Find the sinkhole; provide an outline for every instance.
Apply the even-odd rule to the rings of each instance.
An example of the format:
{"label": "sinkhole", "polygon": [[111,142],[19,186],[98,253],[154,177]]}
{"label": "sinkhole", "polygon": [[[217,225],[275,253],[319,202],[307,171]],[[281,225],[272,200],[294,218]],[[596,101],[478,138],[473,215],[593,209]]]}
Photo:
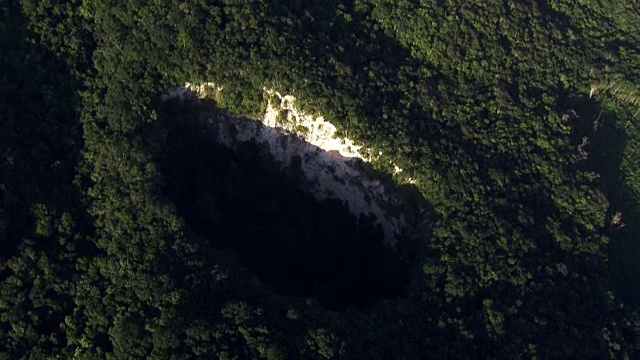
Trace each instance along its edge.
{"label": "sinkhole", "polygon": [[421,221],[416,203],[421,198],[413,186],[406,185],[396,190],[412,201],[400,201],[401,195],[389,193],[381,182],[372,178],[373,171],[367,171],[366,165],[305,143],[299,136],[266,127],[255,120],[230,117],[218,113],[196,120],[183,109],[169,113],[170,122],[162,165],[166,196],[172,200],[190,228],[209,241],[212,247],[233,249],[245,267],[279,294],[315,298],[323,305],[334,310],[369,306],[381,300],[399,297],[404,292],[416,263],[417,223]]}

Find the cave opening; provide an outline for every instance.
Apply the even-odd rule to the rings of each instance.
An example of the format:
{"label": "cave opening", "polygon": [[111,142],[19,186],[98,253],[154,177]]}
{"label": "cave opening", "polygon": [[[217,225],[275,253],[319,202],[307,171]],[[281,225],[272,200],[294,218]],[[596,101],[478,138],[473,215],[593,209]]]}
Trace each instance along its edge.
{"label": "cave opening", "polygon": [[301,158],[292,159],[290,165],[283,167],[262,144],[252,141],[244,142],[232,149],[223,146],[202,128],[202,124],[192,121],[181,121],[172,127],[162,165],[166,195],[173,202],[189,227],[204,238],[215,248],[230,248],[236,252],[244,266],[279,294],[318,299],[321,304],[332,310],[343,310],[351,307],[366,308],[381,300],[399,297],[406,288],[414,261],[385,243],[383,230],[373,215],[353,215],[345,202],[335,199],[318,200],[305,189],[305,180],[300,168]]}

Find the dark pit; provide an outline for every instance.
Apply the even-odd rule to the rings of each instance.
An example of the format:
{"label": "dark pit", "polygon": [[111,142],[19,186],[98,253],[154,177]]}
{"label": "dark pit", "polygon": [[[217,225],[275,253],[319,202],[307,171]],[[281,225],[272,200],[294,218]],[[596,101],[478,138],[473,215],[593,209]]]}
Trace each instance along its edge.
{"label": "dark pit", "polygon": [[275,160],[264,146],[253,141],[243,143],[232,150],[216,143],[198,121],[176,120],[174,125],[171,130],[162,166],[166,183],[165,193],[175,204],[189,227],[204,238],[215,248],[231,248],[238,254],[244,266],[280,294],[318,299],[321,304],[333,310],[340,310],[352,307],[368,307],[381,300],[399,297],[406,287],[413,261],[384,243],[384,233],[373,216],[354,216],[342,201],[334,199],[318,200],[304,189],[304,179],[296,161],[284,168]]}

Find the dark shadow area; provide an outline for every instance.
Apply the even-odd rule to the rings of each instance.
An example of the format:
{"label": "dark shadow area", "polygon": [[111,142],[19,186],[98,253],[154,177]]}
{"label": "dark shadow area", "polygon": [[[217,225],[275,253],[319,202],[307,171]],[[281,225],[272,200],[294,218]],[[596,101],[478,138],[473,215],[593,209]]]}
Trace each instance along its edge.
{"label": "dark shadow area", "polygon": [[[79,81],[74,75],[71,68],[42,44],[32,42],[26,19],[18,4],[9,3],[0,16],[0,106],[0,264],[15,254],[23,241],[36,236],[34,207],[45,207],[52,212],[61,210],[72,212],[77,220],[87,215],[81,210],[80,199],[81,195],[74,183],[83,140],[79,116],[76,110],[80,102],[78,93]],[[37,243],[50,254],[60,250],[57,239],[46,231],[38,235],[48,238]],[[83,225],[86,229],[91,222],[85,217]]]}
{"label": "dark shadow area", "polygon": [[[625,182],[625,175],[622,163],[634,128],[624,127],[630,121],[623,109],[612,104],[605,108],[600,104],[586,97],[568,99],[565,105],[566,109],[565,120],[572,124],[575,143],[581,145],[587,137],[588,144],[584,146],[587,169],[598,174],[601,188],[605,193],[609,203],[606,221],[603,225],[604,233],[610,238],[609,261],[609,275],[618,295],[624,303],[636,306],[640,305],[640,267],[636,266],[640,258],[640,218],[639,205],[631,190]],[[615,218],[617,214],[621,215],[620,221]]]}
{"label": "dark shadow area", "polygon": [[[231,248],[237,252],[243,264],[280,294],[317,298],[322,304],[333,310],[340,310],[352,307],[367,307],[380,300],[398,297],[403,293],[416,262],[418,240],[413,235],[418,219],[417,200],[403,206],[397,206],[389,211],[404,211],[414,207],[415,213],[406,212],[407,228],[395,249],[384,244],[384,233],[374,216],[354,216],[344,202],[336,199],[318,200],[307,191],[305,175],[300,167],[305,158],[294,159],[290,166],[285,167],[272,156],[265,145],[251,141],[239,143],[232,149],[219,144],[203,114],[210,114],[213,109],[211,102],[197,101],[182,106],[173,101],[161,106],[162,127],[166,126],[167,138],[161,161],[166,196],[173,201],[188,225],[198,234],[208,239],[213,248]],[[416,196],[417,190],[412,191],[404,186],[397,190],[401,197]],[[319,154],[324,151],[307,143]],[[280,132],[266,127],[267,131]],[[332,157],[342,157],[333,152]],[[300,141],[296,138],[285,141]]]}

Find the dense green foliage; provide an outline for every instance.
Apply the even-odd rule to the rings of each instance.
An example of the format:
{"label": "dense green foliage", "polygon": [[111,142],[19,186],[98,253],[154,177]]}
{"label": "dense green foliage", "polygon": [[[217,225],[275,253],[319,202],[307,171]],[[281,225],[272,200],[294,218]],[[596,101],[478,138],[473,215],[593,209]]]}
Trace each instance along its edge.
{"label": "dense green foliage", "polygon": [[[634,265],[640,258],[640,135],[637,90],[640,80],[640,13],[632,2],[539,1],[439,1],[369,0],[309,2],[202,0],[156,2],[23,0],[0,2],[0,352],[4,358],[369,358],[634,358],[640,355],[640,268]],[[296,188],[295,169],[279,172],[251,145],[235,153],[212,144],[188,123],[190,110],[160,101],[160,93],[184,81],[212,81],[225,86],[215,105],[222,111],[245,116],[259,115],[264,107],[263,86],[296,95],[309,113],[321,113],[347,135],[385,154],[374,166],[381,172],[390,172],[390,160],[404,169],[432,211],[423,215],[432,228],[419,236],[411,260],[377,245],[380,235],[366,218],[357,223],[338,203],[316,202]],[[319,232],[318,215],[341,232]],[[341,245],[339,233],[356,233],[357,242]]]}

